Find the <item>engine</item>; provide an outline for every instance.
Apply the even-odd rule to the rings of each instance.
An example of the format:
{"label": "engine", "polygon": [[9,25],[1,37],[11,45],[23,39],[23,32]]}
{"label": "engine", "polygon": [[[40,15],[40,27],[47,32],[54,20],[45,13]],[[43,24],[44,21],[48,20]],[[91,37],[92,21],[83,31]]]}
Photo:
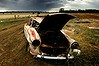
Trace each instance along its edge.
{"label": "engine", "polygon": [[45,32],[45,33],[40,35],[41,37],[41,42],[42,40],[41,47],[40,48],[42,52],[49,54],[53,54],[56,55],[68,52],[69,51],[67,51],[70,45],[70,44],[66,37],[59,31],[49,31]]}

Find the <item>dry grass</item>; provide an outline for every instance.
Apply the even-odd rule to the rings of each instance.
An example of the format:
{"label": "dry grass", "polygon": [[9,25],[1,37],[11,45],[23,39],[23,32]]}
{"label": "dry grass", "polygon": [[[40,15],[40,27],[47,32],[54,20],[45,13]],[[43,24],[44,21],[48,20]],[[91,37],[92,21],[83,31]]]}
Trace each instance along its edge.
{"label": "dry grass", "polygon": [[[69,23],[66,24],[68,25],[63,28],[66,29],[72,32],[70,33],[71,32],[67,32],[69,36],[70,36],[79,42],[81,49],[82,52],[80,56],[76,57],[72,62],[71,60],[71,66],[72,66],[73,63],[74,65],[75,66],[98,66],[99,64],[99,30],[97,29],[89,29],[88,26],[90,26],[99,27],[99,22],[98,18],[95,17],[98,16],[99,16],[99,15],[89,14],[75,14],[76,16],[80,18],[81,19],[77,21],[81,22],[81,23],[76,23],[77,20],[71,20]],[[86,22],[86,18],[89,22],[90,23],[85,23]],[[81,21],[85,22],[83,24]]]}
{"label": "dry grass", "polygon": [[0,14],[0,19],[5,19],[16,18],[20,18],[33,16],[45,16],[49,13],[39,13],[41,14],[36,13],[32,14],[33,13],[11,13],[13,14],[9,13],[1,14],[3,13]]}
{"label": "dry grass", "polygon": [[97,13],[73,13],[75,14],[71,14],[79,18],[80,19],[99,19],[99,14]]}

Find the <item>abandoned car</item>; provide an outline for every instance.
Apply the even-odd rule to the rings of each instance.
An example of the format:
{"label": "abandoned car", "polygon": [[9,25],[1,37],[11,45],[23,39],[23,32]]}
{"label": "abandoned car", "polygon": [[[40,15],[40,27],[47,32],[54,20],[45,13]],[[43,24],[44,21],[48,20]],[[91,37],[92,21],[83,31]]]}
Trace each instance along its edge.
{"label": "abandoned car", "polygon": [[31,17],[29,21],[29,22],[24,25],[24,32],[26,39],[27,42],[26,49],[27,50],[33,55],[33,57],[39,58],[50,59],[73,59],[74,57],[73,53],[76,52],[78,54],[80,54],[80,50],[78,49],[79,45],[78,42],[77,42],[73,39],[71,38],[65,33],[64,32],[62,29],[65,24],[71,19],[75,18],[76,17],[67,14],[61,13],[58,13],[54,14],[50,14],[45,17]]}

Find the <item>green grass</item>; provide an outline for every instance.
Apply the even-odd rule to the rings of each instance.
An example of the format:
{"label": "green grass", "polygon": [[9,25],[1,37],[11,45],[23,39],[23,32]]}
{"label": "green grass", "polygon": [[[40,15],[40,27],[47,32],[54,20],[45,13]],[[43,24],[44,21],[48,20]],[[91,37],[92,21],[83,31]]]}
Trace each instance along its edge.
{"label": "green grass", "polygon": [[14,19],[12,20],[1,20],[4,22],[0,22],[0,26],[1,25],[5,26],[10,24],[12,23],[25,21],[23,20]]}

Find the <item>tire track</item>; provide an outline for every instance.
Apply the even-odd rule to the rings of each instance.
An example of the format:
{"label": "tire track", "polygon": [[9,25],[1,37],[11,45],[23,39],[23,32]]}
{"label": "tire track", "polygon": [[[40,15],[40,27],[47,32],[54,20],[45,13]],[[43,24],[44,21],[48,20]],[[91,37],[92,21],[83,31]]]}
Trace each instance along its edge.
{"label": "tire track", "polygon": [[[23,27],[25,23],[26,22],[17,22],[19,23],[14,23],[14,24],[3,27],[4,28],[8,28],[5,30],[0,31],[0,66],[57,66],[52,64],[46,63],[46,62],[39,59],[33,59],[29,52],[25,52],[25,46],[26,42],[25,37],[23,31]],[[58,66],[60,66],[59,64]]]}
{"label": "tire track", "polygon": [[[10,58],[14,57],[20,51],[24,44],[21,43],[20,39],[22,39],[24,36],[22,32],[23,31],[23,25],[24,25],[24,23],[19,23],[19,25],[17,25],[17,24],[13,26],[13,28],[12,27],[8,29],[0,32],[0,48],[2,48],[3,51],[0,53],[0,65],[4,65],[6,62],[8,62],[8,60],[10,60]],[[23,37],[19,39],[19,37]],[[14,51],[11,50],[15,49]],[[19,43],[18,45],[17,43]],[[18,49],[18,51],[16,51]],[[18,42],[17,41],[18,41]],[[17,42],[17,43],[16,42]]]}

